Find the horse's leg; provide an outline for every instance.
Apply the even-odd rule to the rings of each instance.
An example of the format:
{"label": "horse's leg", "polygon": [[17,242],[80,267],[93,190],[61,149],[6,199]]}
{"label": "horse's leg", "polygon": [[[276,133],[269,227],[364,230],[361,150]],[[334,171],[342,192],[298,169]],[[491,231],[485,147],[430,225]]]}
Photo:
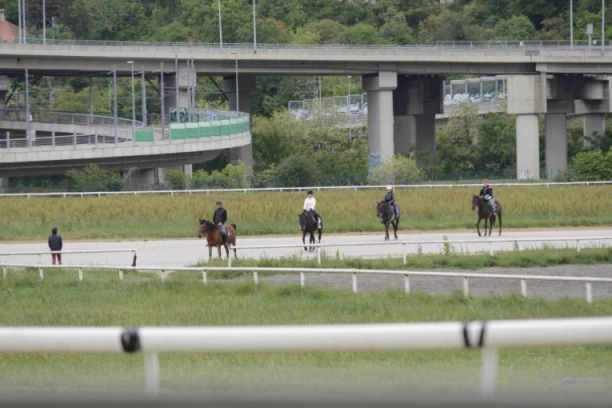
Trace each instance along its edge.
{"label": "horse's leg", "polygon": [[499,235],[501,235],[502,231],[502,218],[501,209],[498,214],[499,218]]}
{"label": "horse's leg", "polygon": [[400,218],[396,219],[394,225],[393,224],[394,229],[394,233],[395,239],[398,239],[397,232],[399,223],[399,219]]}
{"label": "horse's leg", "polygon": [[495,222],[495,216],[493,215],[491,215],[491,217],[489,221],[489,238],[491,235],[491,231]]}
{"label": "horse's leg", "polygon": [[480,215],[479,214],[476,226],[477,228],[478,236],[482,236],[481,235],[479,228],[479,225],[482,219]]}
{"label": "horse's leg", "polygon": [[315,245],[316,241],[314,234],[314,231],[311,231],[310,234],[311,252],[314,252],[315,250],[314,243]]}
{"label": "horse's leg", "polygon": [[389,230],[388,232],[389,226],[389,222],[387,221],[385,221],[385,241],[388,240],[389,240]]}
{"label": "horse's leg", "polygon": [[305,242],[306,231],[304,228],[303,234],[302,241],[304,245],[304,250],[307,251],[308,251],[308,247],[307,249]]}
{"label": "horse's leg", "polygon": [[318,243],[322,242],[321,241],[322,229],[323,228],[318,229]]}
{"label": "horse's leg", "polygon": [[209,261],[211,260],[212,256],[212,246],[210,245],[208,245],[209,251]]}

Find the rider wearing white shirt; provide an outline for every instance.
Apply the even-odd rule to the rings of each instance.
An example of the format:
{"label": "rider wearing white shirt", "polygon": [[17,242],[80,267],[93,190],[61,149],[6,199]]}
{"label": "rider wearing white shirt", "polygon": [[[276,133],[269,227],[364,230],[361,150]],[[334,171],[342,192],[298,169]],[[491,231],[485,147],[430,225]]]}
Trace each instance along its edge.
{"label": "rider wearing white shirt", "polygon": [[315,217],[315,220],[320,224],[320,220],[319,216],[315,210],[316,203],[316,199],[313,197],[313,193],[311,189],[307,192],[307,196],[304,202],[303,210],[307,212],[312,212]]}

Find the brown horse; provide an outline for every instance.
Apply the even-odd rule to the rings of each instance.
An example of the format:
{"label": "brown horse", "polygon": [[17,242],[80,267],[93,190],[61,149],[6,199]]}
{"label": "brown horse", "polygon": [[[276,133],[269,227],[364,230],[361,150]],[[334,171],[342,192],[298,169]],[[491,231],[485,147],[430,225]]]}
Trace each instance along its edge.
{"label": "brown horse", "polygon": [[[229,236],[227,242],[223,243],[223,238],[220,231],[219,226],[210,221],[199,219],[199,223],[200,227],[198,233],[198,238],[202,238],[205,234],[207,238],[207,245],[209,249],[209,261],[212,257],[212,248],[217,246],[219,259],[221,259],[221,246],[225,247],[227,257],[229,258],[229,248],[228,243],[235,247],[236,243],[236,224],[230,224],[225,226]],[[236,249],[233,248],[235,258],[237,258]]]}

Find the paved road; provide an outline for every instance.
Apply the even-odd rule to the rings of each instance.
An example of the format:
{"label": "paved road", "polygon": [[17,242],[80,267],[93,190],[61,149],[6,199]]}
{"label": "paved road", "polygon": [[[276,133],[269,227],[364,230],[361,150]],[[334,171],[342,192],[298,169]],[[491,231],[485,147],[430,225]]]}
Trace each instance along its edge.
{"label": "paved road", "polygon": [[[173,266],[189,266],[208,259],[208,255],[204,240],[187,239],[183,240],[71,242],[65,244],[65,250],[93,250],[125,248],[136,249],[138,256],[138,266],[159,266],[171,271]],[[493,235],[491,247],[495,250],[512,250],[513,242],[495,242],[504,239],[547,238],[568,238],[571,247],[575,247],[575,238],[588,237],[593,240],[583,242],[582,246],[612,244],[612,240],[600,239],[612,236],[612,229],[568,229],[563,230],[529,231],[506,231],[501,238]],[[377,246],[339,246],[325,249],[329,255],[335,256],[337,250],[342,256],[378,257],[390,255],[401,255],[401,246],[392,241],[385,243],[381,234],[348,235],[324,235],[323,243],[333,244],[354,243],[384,243]],[[612,277],[612,264],[598,265],[562,265],[543,268],[491,268],[470,272],[502,274]],[[527,284],[528,296],[555,299],[566,297],[585,299],[585,283],[579,283],[529,280]],[[480,279],[470,278],[469,283],[470,296],[481,296],[520,293],[520,284],[519,280]],[[96,253],[92,254],[64,254],[64,264],[113,265],[131,265],[132,253]],[[440,294],[448,294],[455,290],[462,290],[462,278],[412,277],[410,281],[411,290]],[[362,292],[404,288],[403,276],[360,274],[358,278],[358,290]],[[1,253],[27,251],[47,251],[45,244],[17,244],[0,244],[0,262],[29,264],[35,265],[40,261],[36,255],[5,256]],[[350,274],[322,273],[306,275],[306,284],[351,290],[352,283]],[[249,249],[239,250],[239,258],[278,257],[289,256],[316,257],[311,253],[305,253],[303,247],[275,249]],[[245,246],[286,245],[300,244],[300,237],[275,237],[255,238],[239,238],[238,245]],[[280,284],[299,283],[299,273],[286,275],[260,276],[260,281]],[[443,239],[443,233],[430,233],[412,234],[402,233],[399,238],[403,241],[427,241]],[[612,298],[612,283],[593,283],[592,293],[593,299]],[[489,251],[489,243],[455,244],[455,252]],[[448,240],[468,240],[479,239],[474,233],[447,233]],[[443,244],[422,244],[422,253],[441,253]],[[406,245],[407,253],[414,253],[419,250],[417,244]],[[50,263],[50,255],[43,255],[40,260],[44,264]],[[554,246],[566,246],[568,242],[546,242]],[[533,247],[543,245],[535,242],[519,245]]]}
{"label": "paved road", "polygon": [[[374,243],[383,245],[341,246],[324,248],[325,253],[329,256],[335,256],[337,252],[344,257],[382,257],[391,255],[402,256],[402,246],[397,242],[404,241],[415,241],[420,242],[442,240],[445,234],[449,240],[491,240],[494,244],[482,243],[454,244],[454,252],[461,253],[494,250],[513,250],[513,242],[496,242],[502,239],[549,238],[571,238],[566,242],[545,242],[552,246],[575,246],[577,237],[588,237],[594,240],[581,243],[582,246],[612,244],[612,240],[604,241],[601,237],[612,237],[612,229],[569,229],[562,230],[528,231],[505,231],[501,237],[494,234],[491,238],[480,238],[474,233],[403,233],[399,235],[399,241],[384,242],[384,233],[356,235],[324,235],[322,240],[324,244]],[[208,260],[208,251],[205,239],[197,239],[177,240],[104,241],[90,242],[71,242],[67,238],[64,246],[64,250],[87,250],[136,249],[138,256],[138,266],[157,266],[161,267],[188,266]],[[131,253],[95,253],[93,254],[64,254],[64,264],[130,265],[132,260]],[[48,251],[46,243],[30,243],[0,244],[0,262],[15,263],[38,264],[38,257],[34,255],[5,256],[1,253],[27,251]],[[238,258],[274,258],[292,256],[305,257],[316,257],[316,253],[306,253],[301,246],[293,248],[238,249]],[[238,237],[237,246],[301,245],[301,235],[291,237]],[[442,253],[444,245],[440,244],[421,244],[421,253]],[[406,245],[406,253],[416,253],[419,249],[417,244]],[[541,246],[543,243],[520,243],[520,248]],[[50,263],[50,254],[40,258],[42,263]],[[212,256],[216,256],[215,249]]]}

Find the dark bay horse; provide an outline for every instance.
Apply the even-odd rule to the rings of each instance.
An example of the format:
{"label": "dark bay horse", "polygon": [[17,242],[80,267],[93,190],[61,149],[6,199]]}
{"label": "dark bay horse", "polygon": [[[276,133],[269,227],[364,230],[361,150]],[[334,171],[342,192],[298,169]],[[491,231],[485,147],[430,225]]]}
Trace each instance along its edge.
{"label": "dark bay horse", "polygon": [[310,234],[309,243],[311,244],[315,244],[315,239],[314,232],[317,231],[318,233],[318,243],[322,242],[321,241],[322,230],[323,224],[322,218],[319,213],[321,224],[321,228],[318,228],[318,224],[313,214],[304,210],[302,213],[298,215],[299,219],[300,227],[303,234],[302,241],[305,246],[304,247],[305,251],[313,252],[316,248],[314,246],[306,247],[305,240],[306,234]]}
{"label": "dark bay horse", "polygon": [[[484,236],[487,237],[487,222],[489,222],[489,236],[491,236],[491,231],[493,226],[495,222],[496,217],[492,210],[490,205],[488,201],[483,197],[473,195],[472,202],[472,210],[478,209],[477,231],[479,236],[481,236],[479,225],[482,219],[484,219]],[[500,203],[495,198],[495,203],[498,209],[497,214],[499,217],[499,235],[501,235],[502,229],[502,208]]]}
{"label": "dark bay horse", "polygon": [[400,218],[399,213],[399,207],[396,203],[395,206],[397,209],[397,216],[389,203],[384,201],[382,201],[377,203],[377,217],[382,219],[382,222],[385,226],[385,240],[389,240],[389,224],[393,225],[394,235],[395,239],[398,239],[397,232],[398,227]]}
{"label": "dark bay horse", "polygon": [[[229,257],[229,248],[228,243],[235,247],[236,243],[236,224],[231,224],[225,225],[227,231],[229,235],[227,242],[223,243],[223,238],[220,231],[219,226],[210,221],[199,219],[199,223],[200,227],[198,233],[198,238],[202,238],[206,234],[207,241],[207,245],[209,249],[209,261],[212,256],[212,248],[217,246],[219,259],[221,259],[221,245],[225,248],[227,257]],[[236,249],[233,248],[235,258],[237,258]]]}

